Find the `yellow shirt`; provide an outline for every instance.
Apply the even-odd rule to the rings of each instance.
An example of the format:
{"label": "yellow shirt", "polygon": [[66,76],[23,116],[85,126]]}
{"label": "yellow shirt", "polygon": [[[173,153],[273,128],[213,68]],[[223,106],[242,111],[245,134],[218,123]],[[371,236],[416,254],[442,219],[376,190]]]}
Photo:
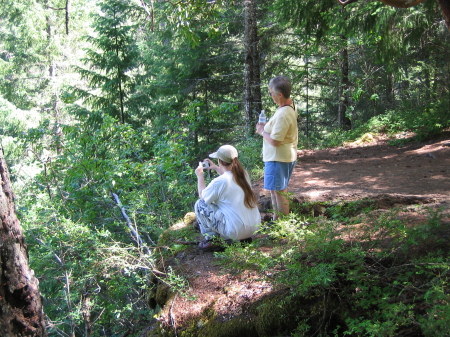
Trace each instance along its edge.
{"label": "yellow shirt", "polygon": [[293,162],[297,160],[298,131],[297,120],[297,110],[290,106],[284,106],[279,108],[266,124],[264,128],[265,132],[269,133],[271,138],[282,143],[278,146],[274,146],[270,144],[264,139],[263,144],[263,161]]}

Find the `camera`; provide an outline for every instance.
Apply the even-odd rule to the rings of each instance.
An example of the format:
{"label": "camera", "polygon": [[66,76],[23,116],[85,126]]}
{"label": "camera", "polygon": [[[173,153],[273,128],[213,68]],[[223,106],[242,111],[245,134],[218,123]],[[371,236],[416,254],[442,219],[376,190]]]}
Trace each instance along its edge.
{"label": "camera", "polygon": [[202,165],[203,169],[209,168],[209,165],[210,167],[208,160],[207,162],[206,160],[202,162]]}

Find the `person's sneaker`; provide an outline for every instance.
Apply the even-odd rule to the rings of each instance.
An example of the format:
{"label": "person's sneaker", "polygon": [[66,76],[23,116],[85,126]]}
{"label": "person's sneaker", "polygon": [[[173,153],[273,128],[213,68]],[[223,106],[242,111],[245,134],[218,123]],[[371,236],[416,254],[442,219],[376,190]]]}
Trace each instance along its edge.
{"label": "person's sneaker", "polygon": [[225,247],[219,242],[215,240],[202,240],[198,245],[199,249],[204,252],[220,252],[225,250]]}

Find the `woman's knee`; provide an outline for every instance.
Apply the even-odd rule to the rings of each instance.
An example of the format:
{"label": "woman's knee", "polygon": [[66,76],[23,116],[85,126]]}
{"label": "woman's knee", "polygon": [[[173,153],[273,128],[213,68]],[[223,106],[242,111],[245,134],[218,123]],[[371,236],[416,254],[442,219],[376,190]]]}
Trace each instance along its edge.
{"label": "woman's knee", "polygon": [[202,199],[198,199],[195,203],[194,205],[194,209],[195,213],[198,213],[200,209],[205,207],[205,203]]}

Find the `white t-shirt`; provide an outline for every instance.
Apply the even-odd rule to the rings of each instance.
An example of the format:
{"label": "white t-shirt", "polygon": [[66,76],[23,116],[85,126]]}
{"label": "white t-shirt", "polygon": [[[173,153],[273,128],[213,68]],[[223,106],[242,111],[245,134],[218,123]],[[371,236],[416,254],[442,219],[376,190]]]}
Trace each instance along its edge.
{"label": "white t-shirt", "polygon": [[257,207],[247,208],[244,203],[244,192],[241,187],[237,184],[233,178],[233,174],[229,171],[225,171],[222,175],[212,180],[208,186],[202,192],[202,197],[206,204],[216,204],[226,220],[226,224],[224,232],[219,234],[234,240],[241,240],[251,237],[259,227],[261,220],[260,214]]}

